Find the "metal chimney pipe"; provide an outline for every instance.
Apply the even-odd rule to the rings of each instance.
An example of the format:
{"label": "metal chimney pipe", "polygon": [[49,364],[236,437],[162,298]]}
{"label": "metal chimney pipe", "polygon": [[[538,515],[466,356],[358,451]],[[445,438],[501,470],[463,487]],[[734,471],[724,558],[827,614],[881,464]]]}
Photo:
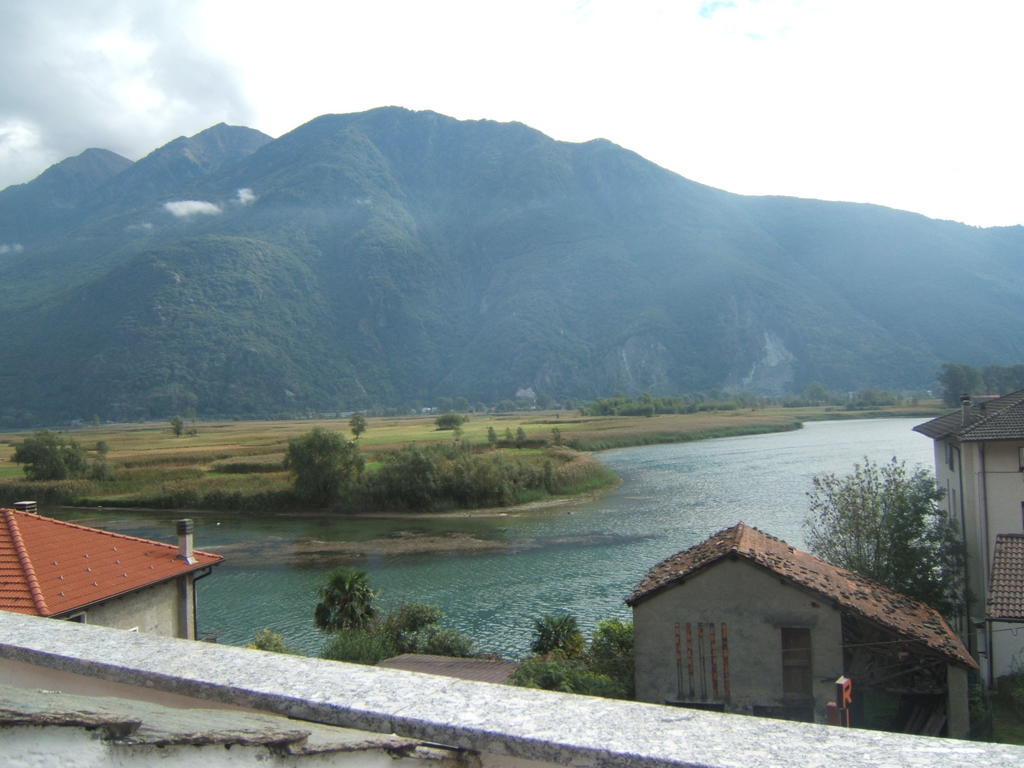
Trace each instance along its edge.
{"label": "metal chimney pipe", "polygon": [[189,564],[193,564],[197,562],[193,552],[193,538],[194,525],[192,519],[181,519],[177,521],[177,528],[179,551],[178,557]]}

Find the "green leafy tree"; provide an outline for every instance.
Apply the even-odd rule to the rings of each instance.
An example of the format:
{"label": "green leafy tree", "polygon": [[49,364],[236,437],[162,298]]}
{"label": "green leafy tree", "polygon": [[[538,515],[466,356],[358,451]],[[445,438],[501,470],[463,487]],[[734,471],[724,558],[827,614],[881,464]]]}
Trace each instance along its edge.
{"label": "green leafy tree", "polygon": [[462,415],[455,413],[446,413],[434,419],[437,430],[450,430],[458,428],[464,423],[465,419]]}
{"label": "green leafy tree", "polygon": [[566,658],[571,659],[577,657],[582,652],[584,645],[584,638],[578,627],[578,623],[575,617],[567,613],[546,615],[534,620],[534,638],[531,644],[531,650],[537,654],[548,654],[558,651]]}
{"label": "green leafy tree", "polygon": [[47,430],[42,430],[27,438],[15,448],[12,458],[14,462],[23,465],[23,471],[30,480],[59,480],[80,477],[87,471],[86,450],[72,439],[66,439],[58,433]]}
{"label": "green leafy tree", "polygon": [[624,622],[620,619],[600,620],[584,656],[589,669],[596,674],[606,676],[617,684],[625,698],[634,698],[634,626],[632,622]]}
{"label": "green leafy tree", "polygon": [[171,430],[176,437],[180,437],[184,432],[184,422],[180,416],[174,416],[170,421]]}
{"label": "green leafy tree", "polygon": [[419,603],[406,603],[389,612],[381,624],[380,631],[387,637],[397,653],[417,653],[465,657],[471,655],[473,648],[472,640],[456,630],[439,626],[443,614],[437,606]]}
{"label": "green leafy tree", "polygon": [[498,442],[498,438],[495,430],[493,426],[488,426],[487,437],[488,443],[492,449],[496,448]]}
{"label": "green leafy tree", "polygon": [[527,441],[527,437],[525,431],[522,427],[518,427],[516,431],[515,438],[515,446],[518,448],[523,448]]}
{"label": "green leafy tree", "polygon": [[350,429],[356,440],[358,440],[361,434],[365,432],[367,428],[367,422],[364,416],[357,413],[352,416],[349,422]]}
{"label": "green leafy tree", "polygon": [[810,515],[806,522],[808,548],[824,560],[856,572],[890,588],[930,605],[950,617],[962,607],[964,552],[955,527],[938,504],[944,494],[928,471],[920,468],[911,472],[894,457],[888,464],[878,465],[868,460],[855,466],[852,474],[842,477],[831,474],[815,476],[809,497]]}
{"label": "green leafy tree", "polygon": [[360,630],[369,628],[376,615],[376,610],[373,604],[376,594],[370,587],[366,573],[355,568],[343,567],[334,570],[329,574],[325,583],[318,590],[317,594],[320,599],[314,610],[314,622],[316,627],[322,631],[333,632],[340,630]]}
{"label": "green leafy tree", "polygon": [[970,395],[980,393],[985,385],[980,372],[972,366],[958,363],[944,363],[937,374],[937,378],[942,387],[942,400],[948,407],[957,407],[960,403],[960,396],[964,394]]}
{"label": "green leafy tree", "polygon": [[364,467],[364,460],[355,443],[344,440],[339,434],[318,427],[299,437],[290,439],[284,463],[285,467],[294,474],[294,491],[300,499],[315,505],[325,506],[337,501],[342,495],[360,476]]}

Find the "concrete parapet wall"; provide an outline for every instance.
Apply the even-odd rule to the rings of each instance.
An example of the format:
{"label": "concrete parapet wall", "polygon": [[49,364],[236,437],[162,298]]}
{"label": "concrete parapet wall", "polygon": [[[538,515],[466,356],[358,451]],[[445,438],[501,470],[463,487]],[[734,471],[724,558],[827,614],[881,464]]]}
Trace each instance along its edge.
{"label": "concrete parapet wall", "polygon": [[265,711],[326,724],[407,737],[478,752],[483,765],[492,767],[541,763],[580,766],[610,765],[641,768],[680,766],[810,767],[840,763],[846,767],[968,765],[979,768],[1024,764],[1024,748],[849,729],[688,710],[525,689],[165,638],[0,612],[0,679],[5,660],[136,687]]}

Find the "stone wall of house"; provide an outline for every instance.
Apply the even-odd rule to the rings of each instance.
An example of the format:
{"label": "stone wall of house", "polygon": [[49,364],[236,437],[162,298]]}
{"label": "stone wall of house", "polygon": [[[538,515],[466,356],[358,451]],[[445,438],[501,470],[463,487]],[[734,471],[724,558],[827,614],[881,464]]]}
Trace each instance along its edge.
{"label": "stone wall of house", "polygon": [[[783,696],[782,628],[806,628],[810,630],[814,720],[823,722],[825,702],[835,700],[834,682],[843,672],[841,613],[822,597],[793,586],[748,561],[725,559],[693,575],[683,583],[666,589],[634,606],[637,699],[660,704],[673,701],[713,701],[723,703],[725,711],[745,713],[765,712],[760,708],[788,708],[802,702]],[[700,679],[699,626],[704,623],[703,681],[691,686],[689,670],[692,655],[695,674]],[[725,671],[721,624],[727,628],[729,696],[725,696]],[[708,682],[712,652],[718,680],[717,697]],[[707,637],[713,631],[717,646],[712,649]],[[691,624],[691,642],[687,643],[686,624]]]}
{"label": "stone wall of house", "polygon": [[97,604],[72,614],[85,614],[85,623],[121,629],[135,629],[140,632],[171,637],[182,637],[182,631],[180,610],[179,579],[175,579]]}

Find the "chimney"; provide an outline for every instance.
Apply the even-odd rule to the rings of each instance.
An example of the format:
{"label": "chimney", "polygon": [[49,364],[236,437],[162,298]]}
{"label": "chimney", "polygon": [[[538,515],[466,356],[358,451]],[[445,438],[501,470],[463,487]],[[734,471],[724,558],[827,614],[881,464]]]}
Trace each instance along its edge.
{"label": "chimney", "polygon": [[192,519],[181,519],[177,521],[177,529],[179,548],[179,552],[178,557],[190,565],[196,563],[197,561],[193,553],[193,535],[194,527]]}
{"label": "chimney", "polygon": [[969,394],[965,393],[960,396],[961,410],[961,425],[964,426],[967,424],[968,411],[971,405],[971,398]]}

